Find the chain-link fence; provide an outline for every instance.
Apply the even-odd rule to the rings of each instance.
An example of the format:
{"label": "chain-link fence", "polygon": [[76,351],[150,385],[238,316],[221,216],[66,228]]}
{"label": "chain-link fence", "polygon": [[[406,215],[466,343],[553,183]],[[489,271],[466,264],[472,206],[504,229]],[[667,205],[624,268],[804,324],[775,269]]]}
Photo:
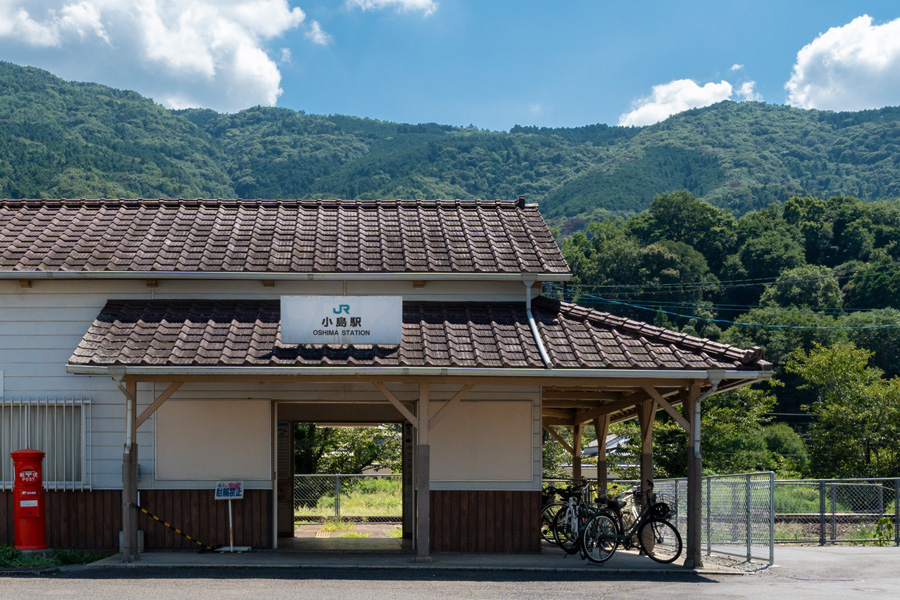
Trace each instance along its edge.
{"label": "chain-link fence", "polygon": [[[770,565],[774,563],[774,529],[773,493],[774,474],[770,472],[703,477],[701,494],[702,508],[701,544],[707,555],[717,554],[741,559],[748,565],[761,561]],[[658,501],[663,501],[669,504],[671,511],[669,518],[684,537],[687,530],[687,479],[657,479],[654,483]],[[638,485],[638,481],[610,480],[610,485],[619,484],[621,493],[626,487]],[[560,480],[544,482],[559,486],[566,483]],[[590,484],[596,490],[596,482]]]}
{"label": "chain-link fence", "polygon": [[362,522],[402,522],[402,480],[400,475],[335,474],[325,475],[306,475],[296,474],[294,480],[294,515],[295,521],[319,522],[329,520]]}
{"label": "chain-link fence", "polygon": [[874,478],[869,479],[811,480],[778,480],[774,482],[774,522],[775,540],[780,543],[870,543],[882,545],[892,544],[900,545],[900,505],[897,500],[900,496],[900,478]]}
{"label": "chain-link fence", "polygon": [[[773,511],[773,488],[774,474],[770,472],[703,477],[701,491],[701,545],[707,555],[716,554],[739,558],[750,564],[756,561],[774,564]],[[687,528],[687,479],[666,479],[655,481],[655,489],[659,499],[668,503],[676,513],[670,518],[681,532],[685,532]]]}

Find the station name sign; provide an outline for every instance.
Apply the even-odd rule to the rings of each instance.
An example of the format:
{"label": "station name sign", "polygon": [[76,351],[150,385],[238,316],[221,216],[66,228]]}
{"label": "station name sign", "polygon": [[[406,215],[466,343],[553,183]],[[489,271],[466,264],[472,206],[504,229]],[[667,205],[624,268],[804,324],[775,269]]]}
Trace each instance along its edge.
{"label": "station name sign", "polygon": [[402,340],[402,296],[281,296],[281,326],[282,344],[360,344],[399,345]]}

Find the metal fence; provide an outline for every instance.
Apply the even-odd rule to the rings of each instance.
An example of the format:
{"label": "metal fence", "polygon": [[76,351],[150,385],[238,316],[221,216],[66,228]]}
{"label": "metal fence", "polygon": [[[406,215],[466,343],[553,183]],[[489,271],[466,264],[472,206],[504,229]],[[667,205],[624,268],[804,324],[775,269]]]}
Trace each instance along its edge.
{"label": "metal fence", "polygon": [[774,482],[774,520],[775,540],[780,543],[867,543],[900,545],[900,501],[900,478],[874,478],[866,479],[778,480]]}
{"label": "metal fence", "polygon": [[[774,563],[774,474],[769,472],[702,477],[702,515],[701,538],[702,547],[707,555],[721,555],[740,559],[750,565],[756,562]],[[670,518],[684,537],[687,527],[687,480],[683,479],[657,479],[654,483],[658,499],[668,503],[672,511]],[[637,485],[638,481],[610,480],[610,485],[617,483],[621,487]],[[557,485],[561,480],[545,481]]]}
{"label": "metal fence", "polygon": [[322,475],[309,475],[297,474],[294,478],[294,520],[316,522],[331,520],[362,522],[402,522],[402,480],[400,475],[336,474]]}
{"label": "metal fence", "polygon": [[[707,555],[715,554],[739,558],[750,564],[758,561],[774,564],[773,472],[703,477],[701,490],[702,508],[701,543]],[[670,518],[681,532],[686,531],[687,479],[666,479],[655,481],[655,490],[662,500],[668,502],[676,513]]]}

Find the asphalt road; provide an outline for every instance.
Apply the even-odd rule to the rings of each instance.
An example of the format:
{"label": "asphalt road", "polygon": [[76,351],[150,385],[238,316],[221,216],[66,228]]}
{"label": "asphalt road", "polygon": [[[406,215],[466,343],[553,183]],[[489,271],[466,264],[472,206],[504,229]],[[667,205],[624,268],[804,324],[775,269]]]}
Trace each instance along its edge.
{"label": "asphalt road", "polygon": [[691,574],[612,574],[599,569],[585,573],[541,573],[427,570],[266,569],[92,569],[74,568],[43,576],[0,576],[0,599],[62,598],[108,600],[180,598],[227,599],[235,598],[369,600],[487,598],[559,599],[700,598],[770,600],[785,598],[792,600],[841,598],[900,597],[900,549],[859,547],[785,548],[776,550],[776,566],[756,574],[707,576]]}

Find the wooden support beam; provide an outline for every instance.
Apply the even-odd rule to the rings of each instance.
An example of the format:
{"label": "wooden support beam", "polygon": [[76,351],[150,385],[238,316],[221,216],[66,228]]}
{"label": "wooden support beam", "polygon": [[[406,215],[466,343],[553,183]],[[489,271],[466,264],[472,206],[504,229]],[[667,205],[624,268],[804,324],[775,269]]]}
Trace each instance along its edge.
{"label": "wooden support beam", "polygon": [[429,384],[425,383],[419,383],[419,395],[417,403],[417,412],[419,443],[421,445],[429,445],[430,416],[430,411]]}
{"label": "wooden support beam", "polygon": [[560,436],[552,427],[553,426],[544,425],[544,429],[569,453],[574,455],[574,450],[571,445],[568,444],[565,439]]}
{"label": "wooden support beam", "polygon": [[606,439],[608,435],[611,416],[607,414],[595,418],[593,421],[598,445],[598,464],[597,469],[598,493],[602,496],[607,495],[608,477],[608,468],[606,446]]}
{"label": "wooden support beam", "polygon": [[685,567],[696,568],[703,566],[701,545],[702,533],[702,468],[701,445],[701,404],[700,400],[701,388],[699,381],[690,387],[683,404],[690,423],[687,464],[687,497]]}
{"label": "wooden support beam", "polygon": [[457,404],[475,387],[474,384],[466,384],[429,420],[429,428],[434,428],[435,426],[445,414]]}
{"label": "wooden support beam", "polygon": [[430,470],[429,420],[429,383],[420,383],[417,407],[418,421],[420,425],[418,429],[417,462],[417,558],[417,562],[431,562],[430,551]]}
{"label": "wooden support beam", "polygon": [[582,480],[581,457],[583,432],[584,426],[580,423],[574,424],[574,438],[572,456],[572,471],[573,481],[578,482]]}
{"label": "wooden support beam", "polygon": [[139,557],[138,534],[138,518],[136,506],[138,502],[138,483],[137,479],[138,465],[138,445],[136,439],[136,424],[135,415],[137,407],[137,383],[133,381],[126,381],[123,386],[122,381],[116,381],[117,385],[126,397],[125,425],[126,431],[126,442],[123,454],[122,524],[123,540],[121,549],[123,562],[131,562]]}
{"label": "wooden support beam", "polygon": [[638,411],[638,416],[641,432],[640,486],[642,491],[646,492],[649,488],[648,480],[653,481],[652,440],[653,424],[657,408],[656,401],[652,399],[648,399],[641,404]]}
{"label": "wooden support beam", "polygon": [[551,400],[616,400],[621,399],[622,393],[618,392],[591,390],[545,389],[542,393],[542,397],[544,401]]}
{"label": "wooden support beam", "polygon": [[597,415],[611,414],[623,410],[634,407],[640,404],[642,400],[641,398],[632,398],[630,397],[626,399],[603,404],[599,406],[595,413]]}
{"label": "wooden support beam", "polygon": [[565,420],[565,424],[570,424],[574,416],[574,411],[570,410],[566,410],[553,408],[544,408],[542,411],[542,416]]}
{"label": "wooden support beam", "polygon": [[657,404],[664,409],[666,413],[670,415],[688,434],[690,430],[690,426],[687,420],[679,413],[675,409],[656,389],[646,384],[643,389],[645,390],[650,397],[654,399]]}
{"label": "wooden support beam", "polygon": [[406,419],[417,429],[419,429],[419,421],[396,397],[382,382],[372,382],[372,384]]}
{"label": "wooden support beam", "polygon": [[183,382],[178,381],[173,383],[146,409],[137,417],[136,424],[136,428],[138,428],[157,410],[161,407],[164,402],[168,399],[179,389]]}

